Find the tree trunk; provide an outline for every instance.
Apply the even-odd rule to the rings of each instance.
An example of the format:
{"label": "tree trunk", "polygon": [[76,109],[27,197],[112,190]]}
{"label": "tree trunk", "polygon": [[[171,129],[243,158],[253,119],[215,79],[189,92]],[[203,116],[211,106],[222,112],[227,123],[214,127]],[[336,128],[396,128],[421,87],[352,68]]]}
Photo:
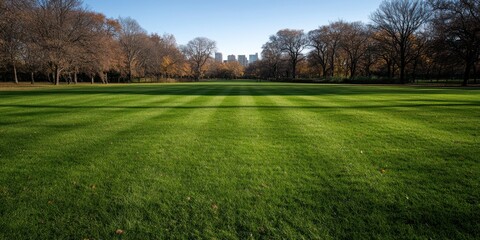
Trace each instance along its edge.
{"label": "tree trunk", "polygon": [[32,70],[31,75],[31,84],[33,85],[35,82],[34,76],[34,72]]}
{"label": "tree trunk", "polygon": [[418,63],[418,59],[415,59],[413,67],[412,77],[412,79],[413,77],[412,82],[415,83],[417,79],[416,78],[416,74]]}
{"label": "tree trunk", "polygon": [[132,68],[131,63],[128,63],[128,82],[130,83],[132,80]]}
{"label": "tree trunk", "polygon": [[327,77],[327,67],[325,63],[323,66],[322,64],[323,78],[326,79]]}
{"label": "tree trunk", "polygon": [[61,71],[57,65],[55,68],[55,85],[59,85],[60,81],[60,73]]}
{"label": "tree trunk", "polygon": [[91,78],[91,84],[94,84],[94,75],[92,75]]}
{"label": "tree trunk", "polygon": [[105,84],[108,84],[108,74],[106,71],[105,76]]}
{"label": "tree trunk", "polygon": [[330,62],[331,74],[332,79],[334,78],[335,72],[335,51],[333,51],[332,54]]}
{"label": "tree trunk", "polygon": [[400,82],[401,84],[405,84],[405,67],[402,63],[400,66]]}
{"label": "tree trunk", "polygon": [[390,79],[391,81],[392,77],[392,73],[391,75],[392,71],[392,65],[390,61],[387,61],[387,73],[388,79]]}
{"label": "tree trunk", "polygon": [[296,61],[292,61],[292,79],[296,79],[296,67],[297,63]]}
{"label": "tree trunk", "polygon": [[371,65],[370,61],[365,65],[365,69],[364,70],[366,74],[369,79],[371,78],[371,71],[370,69]]}
{"label": "tree trunk", "polygon": [[18,79],[16,65],[14,62],[13,66],[14,78],[15,84],[16,84],[20,83],[18,81]]}
{"label": "tree trunk", "polygon": [[470,71],[471,67],[469,63],[467,63],[467,65],[465,67],[465,72],[463,74],[463,79],[462,86],[467,86],[468,84],[468,79],[470,79]]}
{"label": "tree trunk", "polygon": [[195,76],[194,77],[196,82],[199,82],[201,75],[201,68],[199,64],[196,64],[195,74],[194,72]]}
{"label": "tree trunk", "polygon": [[356,71],[356,64],[352,61],[350,69],[350,78],[352,81],[355,77]]}
{"label": "tree trunk", "polygon": [[477,69],[475,63],[473,66],[473,76],[474,84],[478,83],[477,82]]}
{"label": "tree trunk", "polygon": [[472,66],[471,61],[467,61],[465,68],[465,70],[463,80],[462,86],[466,86],[468,85],[468,81],[470,77],[470,73]]}
{"label": "tree trunk", "polygon": [[406,51],[404,46],[402,45],[399,47],[401,48],[400,57],[400,67],[399,65],[400,71],[400,82],[401,84],[405,84],[406,83],[405,80],[406,80],[405,78],[406,60]]}
{"label": "tree trunk", "polygon": [[78,83],[78,79],[77,72],[75,69],[74,74],[74,84],[77,84]]}

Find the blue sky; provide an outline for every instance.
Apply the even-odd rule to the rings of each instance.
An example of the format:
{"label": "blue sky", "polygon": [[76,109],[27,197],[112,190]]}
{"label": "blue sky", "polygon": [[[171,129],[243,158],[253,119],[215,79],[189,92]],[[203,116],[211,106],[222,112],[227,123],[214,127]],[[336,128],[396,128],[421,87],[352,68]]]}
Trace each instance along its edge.
{"label": "blue sky", "polygon": [[382,0],[255,0],[84,0],[85,5],[91,10],[103,13],[108,17],[116,18],[120,16],[134,18],[150,33],[169,33],[175,36],[178,44],[185,44],[190,40],[196,37],[206,37],[216,41],[218,50],[223,53],[225,59],[228,54],[238,55],[260,53],[262,45],[268,41],[269,36],[284,28],[302,29],[307,32],[320,26],[336,20],[357,21],[369,22],[369,15],[377,9]]}

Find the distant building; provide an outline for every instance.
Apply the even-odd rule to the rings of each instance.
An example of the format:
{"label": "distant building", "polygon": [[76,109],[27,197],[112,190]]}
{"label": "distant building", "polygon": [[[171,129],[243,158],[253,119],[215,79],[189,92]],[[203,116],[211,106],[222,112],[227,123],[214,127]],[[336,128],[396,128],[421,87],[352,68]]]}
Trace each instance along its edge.
{"label": "distant building", "polygon": [[236,61],[236,56],[234,55],[228,55],[227,58],[228,63],[229,62],[233,62]]}
{"label": "distant building", "polygon": [[215,61],[218,62],[223,62],[223,54],[219,52],[216,52],[215,55]]}
{"label": "distant building", "polygon": [[248,65],[248,61],[246,57],[246,55],[238,55],[238,60],[241,65],[245,67]]}
{"label": "distant building", "polygon": [[253,55],[249,55],[249,62],[250,64],[255,62],[258,61],[258,53],[257,53]]}

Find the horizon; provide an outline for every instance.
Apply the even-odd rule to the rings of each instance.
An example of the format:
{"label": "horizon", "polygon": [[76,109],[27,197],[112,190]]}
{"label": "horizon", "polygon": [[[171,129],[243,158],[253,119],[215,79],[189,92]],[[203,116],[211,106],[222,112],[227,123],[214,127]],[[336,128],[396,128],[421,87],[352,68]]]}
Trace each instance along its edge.
{"label": "horizon", "polygon": [[[174,35],[178,45],[183,45],[196,37],[206,37],[217,42],[217,52],[222,53],[224,57],[230,55],[249,55],[258,53],[260,57],[263,44],[267,42],[270,36],[282,29],[301,29],[307,32],[316,28],[334,21],[341,20],[350,22],[361,21],[368,24],[370,14],[378,8],[382,0],[355,1],[349,0],[342,0],[324,3],[313,0],[302,0],[298,1],[288,0],[266,0],[262,1],[248,0],[241,3],[237,2],[229,2],[214,0],[202,2],[191,0],[168,2],[149,0],[138,1],[134,4],[127,0],[116,1],[112,0],[99,1],[93,0],[84,0],[84,5],[90,10],[105,14],[108,18],[130,17],[134,19],[150,34],[154,33],[161,34],[165,33]],[[292,17],[291,12],[298,12],[302,13]],[[231,9],[235,9],[236,13],[230,14]]]}

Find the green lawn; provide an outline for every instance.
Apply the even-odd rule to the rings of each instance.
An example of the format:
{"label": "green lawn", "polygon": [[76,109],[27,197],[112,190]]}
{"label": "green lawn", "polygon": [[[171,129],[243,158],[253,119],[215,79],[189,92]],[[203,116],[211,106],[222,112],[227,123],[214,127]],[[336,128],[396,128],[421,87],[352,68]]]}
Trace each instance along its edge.
{"label": "green lawn", "polygon": [[[180,84],[42,87],[38,89],[0,89],[0,239],[163,239],[167,238],[270,239],[360,239],[365,238],[480,239],[480,89],[378,86],[322,85],[241,82],[217,83]],[[124,230],[124,235],[116,235],[117,228]]]}

